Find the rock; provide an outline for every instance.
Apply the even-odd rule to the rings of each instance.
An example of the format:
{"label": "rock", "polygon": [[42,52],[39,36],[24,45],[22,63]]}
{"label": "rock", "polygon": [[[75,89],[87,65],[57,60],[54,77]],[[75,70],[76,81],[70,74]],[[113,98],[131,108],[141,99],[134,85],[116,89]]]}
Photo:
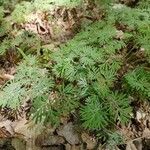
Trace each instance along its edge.
{"label": "rock", "polygon": [[96,147],[97,143],[96,139],[90,136],[86,133],[82,133],[81,138],[82,136],[83,143],[84,141],[87,145],[87,149],[90,150],[94,149]]}
{"label": "rock", "polygon": [[74,124],[73,126],[72,122],[69,123],[65,125],[60,127],[57,131],[58,135],[63,136],[67,141],[69,143],[72,145],[79,144],[80,142],[78,134],[76,133],[74,129]]}

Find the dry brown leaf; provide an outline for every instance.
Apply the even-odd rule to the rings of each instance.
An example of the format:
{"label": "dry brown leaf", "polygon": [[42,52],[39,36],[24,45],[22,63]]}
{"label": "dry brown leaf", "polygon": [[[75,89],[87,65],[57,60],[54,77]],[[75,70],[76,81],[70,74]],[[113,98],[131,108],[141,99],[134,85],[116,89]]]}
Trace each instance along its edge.
{"label": "dry brown leaf", "polygon": [[13,126],[13,122],[9,120],[4,120],[6,121],[1,121],[0,124],[0,128],[5,128],[7,132],[8,132],[13,136],[15,132],[14,131]]}
{"label": "dry brown leaf", "polygon": [[14,79],[14,76],[9,74],[2,74],[4,75],[0,75],[0,78],[4,80],[10,80]]}
{"label": "dry brown leaf", "polygon": [[32,122],[28,122],[25,118],[21,118],[23,119],[19,119],[21,120],[14,123],[14,128],[16,136],[18,137],[18,135],[26,141],[26,149],[29,150],[40,150],[40,148],[35,145],[35,140],[38,135],[42,133],[40,132],[42,132],[44,127],[40,124],[35,124]]}
{"label": "dry brown leaf", "polygon": [[83,143],[84,141],[87,145],[87,149],[91,150],[95,148],[97,144],[97,143],[96,139],[90,136],[86,133],[82,133],[81,138],[82,136]]}
{"label": "dry brown leaf", "polygon": [[137,150],[136,146],[131,142],[129,142],[128,144],[127,142],[126,150]]}
{"label": "dry brown leaf", "polygon": [[57,131],[56,129],[58,135],[62,136],[67,140],[65,141],[69,141],[67,142],[71,144],[71,145],[80,144],[81,140],[80,142],[79,136],[77,132],[74,127],[73,123],[71,122],[69,122],[69,123],[59,127]]}
{"label": "dry brown leaf", "polygon": [[4,78],[7,80],[13,80],[14,78],[14,76],[9,74],[4,74]]}
{"label": "dry brown leaf", "polygon": [[146,114],[143,112],[139,110],[139,111],[136,112],[136,117],[137,121],[141,122],[141,119],[145,118]]}
{"label": "dry brown leaf", "polygon": [[142,134],[143,137],[148,138],[150,139],[150,130],[147,128],[145,128],[143,132],[143,136]]}
{"label": "dry brown leaf", "polygon": [[71,150],[81,150],[80,146],[76,145],[73,145],[71,148]]}
{"label": "dry brown leaf", "polygon": [[142,150],[143,147],[142,144],[143,146],[142,141],[143,141],[142,138],[140,139],[138,139],[134,141],[134,145],[136,146],[137,150]]}
{"label": "dry brown leaf", "polygon": [[122,30],[117,30],[116,33],[116,38],[119,39],[123,39],[124,38],[124,34]]}
{"label": "dry brown leaf", "polygon": [[7,138],[11,137],[11,134],[4,128],[0,128],[0,138]]}

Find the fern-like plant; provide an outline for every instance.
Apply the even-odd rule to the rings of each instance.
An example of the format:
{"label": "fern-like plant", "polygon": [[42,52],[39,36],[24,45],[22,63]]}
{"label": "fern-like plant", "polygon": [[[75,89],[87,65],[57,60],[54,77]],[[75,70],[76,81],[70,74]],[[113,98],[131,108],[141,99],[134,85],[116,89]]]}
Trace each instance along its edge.
{"label": "fern-like plant", "polygon": [[[19,63],[14,79],[8,82],[2,89],[0,96],[0,105],[3,107],[8,107],[16,109],[27,99],[30,99],[32,104],[30,114],[30,118],[34,119],[37,122],[50,123],[53,125],[59,125],[61,118],[62,117],[77,113],[79,122],[84,128],[102,133],[104,130],[105,132],[114,131],[116,123],[125,124],[128,122],[131,117],[132,111],[131,102],[138,98],[144,100],[149,99],[150,95],[150,74],[149,70],[150,54],[150,48],[149,44],[150,38],[150,21],[149,8],[139,2],[134,9],[123,5],[111,6],[112,3],[106,3],[105,7],[102,9],[107,9],[102,20],[95,22],[84,28],[71,40],[59,47],[57,51],[49,51],[48,63],[44,65],[38,61],[39,59],[37,55],[33,57],[26,55],[33,50],[40,49],[41,44],[40,40],[26,32],[19,35],[14,38],[12,35],[6,36],[2,41],[0,45],[0,52],[2,53],[11,47],[14,47],[22,53],[25,59],[24,61]],[[44,6],[52,5],[55,1],[50,0],[44,1],[36,0],[31,2],[24,2],[17,6],[12,15],[19,22],[27,11],[30,10],[25,8],[30,6],[31,3],[35,10],[41,6],[46,9]],[[111,134],[108,138],[113,143],[117,139],[119,139],[119,136],[115,134]],[[66,5],[69,1],[56,1],[60,4]],[[3,8],[0,11],[0,21],[3,20]],[[75,1],[68,4],[76,4],[80,1]],[[45,65],[48,69],[42,68]]]}
{"label": "fern-like plant", "polygon": [[48,94],[50,88],[52,87],[53,83],[50,79],[47,74],[47,72],[45,69],[41,69],[37,66],[37,62],[35,57],[26,57],[26,60],[18,66],[17,71],[17,72],[14,79],[9,82],[6,86],[4,86],[0,96],[1,98],[1,102],[0,102],[2,106],[6,106],[15,109],[19,108],[19,106],[23,104],[27,99],[31,99],[32,101],[38,97],[44,94]]}

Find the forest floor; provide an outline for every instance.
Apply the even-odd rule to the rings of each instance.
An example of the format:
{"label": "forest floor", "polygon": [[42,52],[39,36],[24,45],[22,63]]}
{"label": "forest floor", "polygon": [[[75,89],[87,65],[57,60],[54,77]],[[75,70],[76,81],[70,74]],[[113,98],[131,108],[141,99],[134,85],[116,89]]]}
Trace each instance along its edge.
{"label": "forest floor", "polygon": [[[13,114],[14,112],[8,108],[4,108],[6,109],[1,109],[0,122],[0,150],[85,150],[113,150],[110,148],[104,149],[105,143],[102,144],[95,136],[91,134],[87,131],[80,133],[78,127],[75,126],[73,121],[71,117],[61,118],[61,125],[57,128],[49,126],[44,127],[40,124],[36,125],[26,119],[26,111],[22,110],[16,114]],[[73,31],[79,32],[80,28],[80,22],[78,22],[78,18],[83,18],[82,23],[86,22],[90,23],[93,21],[102,19],[103,14],[99,12],[96,8],[89,8],[92,13],[92,16],[85,16],[82,12],[77,15],[75,10],[70,11],[64,8],[57,8],[52,14],[57,17],[57,21],[54,23],[51,22],[51,26],[48,26],[47,20],[43,19],[48,15],[40,12],[36,14],[29,15],[29,22],[21,25],[20,30],[25,30],[34,32],[39,37],[45,42],[43,46],[44,47],[52,48],[56,51],[60,44],[65,42],[74,37],[76,33]],[[150,108],[149,103],[145,102],[141,103],[137,104],[134,104],[134,110],[133,119],[125,126],[116,125],[118,129],[126,138],[126,143],[124,143],[119,145],[114,149],[119,150],[150,150]],[[16,66],[18,59],[16,54],[12,52],[7,52],[5,57],[0,57],[0,86],[1,88],[10,80],[14,79],[14,75],[16,72]],[[52,31],[54,26],[61,26],[65,27],[59,33],[59,35]],[[51,39],[53,42],[49,43],[48,41]],[[62,21],[67,18],[67,21]],[[16,116],[18,117],[16,120]]]}

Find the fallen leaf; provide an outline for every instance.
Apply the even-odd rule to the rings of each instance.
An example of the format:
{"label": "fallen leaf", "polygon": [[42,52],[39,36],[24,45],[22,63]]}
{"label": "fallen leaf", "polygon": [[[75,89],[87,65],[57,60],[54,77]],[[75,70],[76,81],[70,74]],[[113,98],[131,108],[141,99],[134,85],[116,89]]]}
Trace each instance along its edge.
{"label": "fallen leaf", "polygon": [[14,76],[9,74],[2,74],[4,75],[0,75],[0,78],[6,80],[10,80],[14,79]]}
{"label": "fallen leaf", "polygon": [[12,135],[14,135],[15,131],[14,133],[13,124],[13,122],[9,120],[4,120],[6,121],[1,121],[0,124],[0,128],[5,128],[7,132],[8,132]]}
{"label": "fallen leaf", "polygon": [[142,134],[143,137],[148,138],[150,139],[150,130],[147,128],[145,128],[143,132],[143,136]]}
{"label": "fallen leaf", "polygon": [[136,118],[140,123],[141,121],[141,119],[145,118],[146,114],[145,113],[141,111],[137,111],[136,114]]}
{"label": "fallen leaf", "polygon": [[137,150],[136,146],[131,142],[129,142],[126,147],[126,150]]}
{"label": "fallen leaf", "polygon": [[82,136],[83,143],[84,141],[87,145],[87,149],[91,150],[95,148],[97,144],[97,142],[95,138],[93,138],[86,133],[82,133],[81,138]]}

